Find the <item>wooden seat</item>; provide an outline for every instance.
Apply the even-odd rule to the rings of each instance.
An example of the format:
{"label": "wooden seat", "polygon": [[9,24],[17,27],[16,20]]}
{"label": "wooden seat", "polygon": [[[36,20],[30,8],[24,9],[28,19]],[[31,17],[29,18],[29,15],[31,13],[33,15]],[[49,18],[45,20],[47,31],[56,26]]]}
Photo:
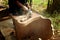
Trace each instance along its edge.
{"label": "wooden seat", "polygon": [[31,40],[35,40],[39,38],[41,38],[43,40],[49,40],[47,39],[51,38],[52,34],[51,21],[48,19],[44,19],[39,16],[41,15],[36,14],[32,14],[32,17],[29,19],[23,22],[20,22],[20,17],[18,16],[12,16],[14,27],[15,25],[15,28],[17,40],[29,40],[27,39]]}

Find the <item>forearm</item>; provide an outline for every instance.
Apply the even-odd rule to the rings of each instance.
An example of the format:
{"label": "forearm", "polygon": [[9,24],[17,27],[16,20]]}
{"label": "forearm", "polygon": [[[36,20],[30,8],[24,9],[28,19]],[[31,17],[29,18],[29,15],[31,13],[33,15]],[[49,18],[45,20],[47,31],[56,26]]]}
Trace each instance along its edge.
{"label": "forearm", "polygon": [[16,1],[16,3],[19,7],[23,7],[25,6],[18,1]]}
{"label": "forearm", "polygon": [[27,10],[29,9],[18,1],[16,1],[16,2],[18,6],[18,7],[22,7],[23,10]]}

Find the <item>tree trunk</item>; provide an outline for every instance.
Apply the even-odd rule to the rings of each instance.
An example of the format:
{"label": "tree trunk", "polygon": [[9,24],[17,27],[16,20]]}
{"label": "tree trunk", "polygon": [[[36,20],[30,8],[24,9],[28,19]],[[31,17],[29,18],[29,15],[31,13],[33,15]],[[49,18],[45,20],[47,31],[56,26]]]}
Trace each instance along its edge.
{"label": "tree trunk", "polygon": [[30,0],[30,6],[32,6],[32,0]]}
{"label": "tree trunk", "polygon": [[48,0],[47,11],[51,13],[53,13],[55,10],[59,12],[60,10],[60,0],[53,0],[53,3],[52,2],[52,0],[51,1],[49,0]]}

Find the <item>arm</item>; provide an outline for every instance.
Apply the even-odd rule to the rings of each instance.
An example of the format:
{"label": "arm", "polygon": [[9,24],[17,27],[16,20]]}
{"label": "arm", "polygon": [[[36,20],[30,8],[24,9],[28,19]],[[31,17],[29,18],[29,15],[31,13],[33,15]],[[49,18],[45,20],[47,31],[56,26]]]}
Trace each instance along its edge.
{"label": "arm", "polygon": [[28,10],[28,8],[22,4],[17,0],[16,1],[17,4],[20,8],[21,6],[23,10]]}

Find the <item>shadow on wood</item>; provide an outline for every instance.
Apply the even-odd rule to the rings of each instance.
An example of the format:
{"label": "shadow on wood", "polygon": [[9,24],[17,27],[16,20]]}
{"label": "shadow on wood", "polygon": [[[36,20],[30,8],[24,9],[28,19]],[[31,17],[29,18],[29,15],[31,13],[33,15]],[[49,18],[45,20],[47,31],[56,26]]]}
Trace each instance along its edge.
{"label": "shadow on wood", "polygon": [[2,34],[0,30],[0,40],[5,40],[4,36]]}
{"label": "shadow on wood", "polygon": [[8,14],[9,10],[8,12],[9,9],[8,8],[6,9],[1,8],[4,9],[0,11],[0,21],[3,21],[11,18],[9,18],[9,12]]}

